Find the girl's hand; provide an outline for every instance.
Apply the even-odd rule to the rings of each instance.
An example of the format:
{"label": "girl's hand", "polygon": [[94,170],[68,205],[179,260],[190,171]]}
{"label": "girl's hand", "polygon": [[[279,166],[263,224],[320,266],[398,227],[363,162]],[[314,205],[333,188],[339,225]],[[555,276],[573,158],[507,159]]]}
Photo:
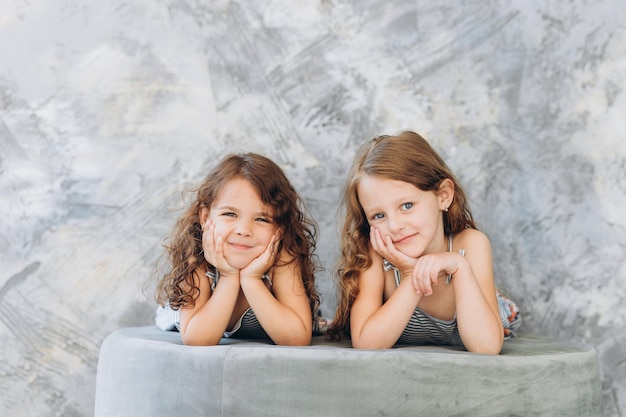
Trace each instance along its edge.
{"label": "girl's hand", "polygon": [[215,227],[211,220],[207,220],[203,227],[202,243],[205,259],[219,271],[221,275],[239,275],[239,270],[231,266],[224,257],[223,250],[224,242],[222,236],[215,237]]}
{"label": "girl's hand", "polygon": [[466,262],[462,256],[457,253],[445,252],[441,253],[425,255],[417,259],[416,263],[413,269],[411,278],[413,287],[418,294],[422,294],[427,296],[433,294],[432,286],[437,284],[440,277],[447,277],[447,275],[456,273],[460,266],[460,262]]}
{"label": "girl's hand", "polygon": [[274,264],[277,254],[277,250],[280,242],[278,234],[273,234],[266,248],[258,257],[254,259],[244,268],[240,272],[243,277],[243,275],[260,279],[264,273],[270,269]]}
{"label": "girl's hand", "polygon": [[411,257],[396,249],[390,236],[383,237],[380,231],[376,228],[372,227],[370,231],[370,241],[372,246],[376,253],[377,253],[400,270],[402,277],[410,277],[417,261],[417,259]]}

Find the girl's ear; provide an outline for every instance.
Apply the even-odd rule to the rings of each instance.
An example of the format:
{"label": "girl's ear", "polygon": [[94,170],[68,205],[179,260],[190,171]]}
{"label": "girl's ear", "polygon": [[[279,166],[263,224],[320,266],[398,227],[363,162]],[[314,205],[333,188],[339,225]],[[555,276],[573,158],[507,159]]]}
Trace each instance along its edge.
{"label": "girl's ear", "polygon": [[452,203],[454,196],[455,189],[454,184],[452,180],[446,177],[441,183],[436,193],[439,201],[439,210],[447,210]]}
{"label": "girl's ear", "polygon": [[201,226],[204,226],[209,216],[210,210],[206,207],[201,207],[199,211],[199,218]]}

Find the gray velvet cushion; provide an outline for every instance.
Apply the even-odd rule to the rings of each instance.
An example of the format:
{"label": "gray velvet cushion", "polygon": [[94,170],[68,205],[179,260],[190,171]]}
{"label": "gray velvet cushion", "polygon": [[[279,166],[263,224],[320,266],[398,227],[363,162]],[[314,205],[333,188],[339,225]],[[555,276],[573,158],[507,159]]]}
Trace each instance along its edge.
{"label": "gray velvet cushion", "polygon": [[317,336],[309,347],[275,346],[264,342],[223,339],[220,345],[211,347],[184,347],[178,333],[162,331],[153,326],[120,329],[109,335],[102,346],[98,362],[95,417],[131,416],[135,417],[184,416],[284,416],[288,417],[329,416],[594,416],[600,415],[600,383],[596,351],[586,344],[526,335],[505,342],[502,354],[497,356],[479,355],[444,347],[400,347],[378,351],[351,349],[349,342],[331,342]]}

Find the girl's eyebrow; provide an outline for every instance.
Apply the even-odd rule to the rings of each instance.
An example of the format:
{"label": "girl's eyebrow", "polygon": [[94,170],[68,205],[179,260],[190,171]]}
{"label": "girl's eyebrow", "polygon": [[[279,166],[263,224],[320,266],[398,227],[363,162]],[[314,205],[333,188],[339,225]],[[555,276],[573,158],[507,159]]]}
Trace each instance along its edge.
{"label": "girl's eyebrow", "polygon": [[363,213],[364,211],[365,215],[369,217],[370,216],[373,214],[379,213],[383,211],[377,207],[375,208],[371,208],[367,210],[366,211],[363,207]]}
{"label": "girl's eyebrow", "polygon": [[220,210],[237,211],[238,211],[235,207],[229,206],[219,206],[221,207],[216,207],[216,209]]}

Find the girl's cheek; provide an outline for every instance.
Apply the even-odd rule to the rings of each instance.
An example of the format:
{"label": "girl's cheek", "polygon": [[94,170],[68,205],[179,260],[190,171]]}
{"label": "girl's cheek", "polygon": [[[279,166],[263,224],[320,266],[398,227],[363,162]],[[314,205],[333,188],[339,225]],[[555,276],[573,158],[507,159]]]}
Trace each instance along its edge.
{"label": "girl's cheek", "polygon": [[215,237],[221,236],[224,237],[226,236],[226,232],[224,227],[218,223],[214,223],[215,226],[214,231]]}
{"label": "girl's cheek", "polygon": [[388,228],[383,224],[377,226],[378,235],[379,239],[380,239],[383,241],[385,240],[385,236],[388,236],[389,234]]}

